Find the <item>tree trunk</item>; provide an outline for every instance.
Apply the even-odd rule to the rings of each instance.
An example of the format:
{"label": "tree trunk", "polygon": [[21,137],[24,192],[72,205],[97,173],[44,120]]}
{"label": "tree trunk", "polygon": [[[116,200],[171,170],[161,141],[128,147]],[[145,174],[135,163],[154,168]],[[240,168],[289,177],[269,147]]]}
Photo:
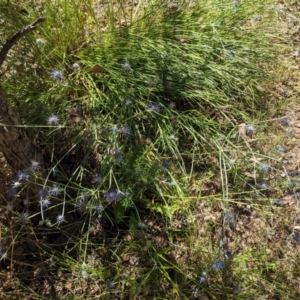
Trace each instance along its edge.
{"label": "tree trunk", "polygon": [[19,171],[31,165],[31,160],[35,160],[34,154],[34,146],[28,137],[25,130],[21,126],[20,118],[17,114],[13,109],[3,89],[0,84],[0,124],[2,125],[0,128],[0,152],[2,152],[7,162],[15,171]]}
{"label": "tree trunk", "polygon": [[[20,119],[17,113],[13,109],[0,83],[0,152],[2,152],[8,164],[12,167],[15,172],[19,171],[30,166],[32,159],[41,163],[42,154],[36,152],[36,147],[29,139],[25,129],[21,125]],[[37,20],[23,28],[12,37],[6,41],[0,52],[0,66],[3,64],[8,52],[16,42],[28,33],[35,29],[36,24],[44,21],[44,18],[38,18]]]}

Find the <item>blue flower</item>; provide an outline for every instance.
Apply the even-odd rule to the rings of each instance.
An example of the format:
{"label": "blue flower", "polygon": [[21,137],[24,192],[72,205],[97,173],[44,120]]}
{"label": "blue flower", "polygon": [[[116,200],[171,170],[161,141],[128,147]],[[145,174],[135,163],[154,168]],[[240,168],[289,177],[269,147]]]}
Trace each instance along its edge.
{"label": "blue flower", "polygon": [[99,204],[101,205],[99,205],[96,207],[96,211],[100,214],[102,214],[104,212],[105,208],[104,209],[103,205]]}
{"label": "blue flower", "polygon": [[232,253],[231,251],[227,250],[226,252],[225,250],[225,255],[226,259],[232,259],[233,258]]}
{"label": "blue flower", "polygon": [[115,160],[118,162],[122,162],[123,158],[120,152],[116,151],[114,154]]}
{"label": "blue flower", "polygon": [[111,190],[106,193],[106,197],[107,201],[112,202],[116,202],[120,201],[129,194],[125,193],[127,192],[124,193],[120,191],[112,190]]}
{"label": "blue flower", "polygon": [[160,110],[159,106],[156,104],[151,102],[149,107],[149,111],[153,112],[157,112],[157,114]]}
{"label": "blue flower", "polygon": [[34,172],[40,167],[40,163],[37,161],[32,161],[32,163],[30,167],[30,170]]}
{"label": "blue flower", "polygon": [[277,148],[279,152],[284,153],[286,152],[286,148],[284,146],[280,145],[277,147]]}
{"label": "blue flower", "polygon": [[199,279],[200,284],[206,283],[207,279],[207,273],[206,272],[202,272],[202,274],[198,277],[198,281]]}
{"label": "blue flower", "polygon": [[119,130],[120,134],[124,137],[126,137],[130,135],[131,133],[130,129],[126,126],[122,126]]}
{"label": "blue flower", "polygon": [[40,189],[39,188],[38,195],[40,198],[46,198],[48,195],[48,190],[44,187]]}
{"label": "blue flower", "polygon": [[41,198],[40,200],[40,204],[42,208],[48,208],[49,206],[50,204],[51,206],[51,202],[49,198]]}
{"label": "blue flower", "polygon": [[81,199],[80,199],[76,205],[77,209],[82,213],[84,213],[86,211],[87,205],[88,204],[87,200]]}
{"label": "blue flower", "polygon": [[229,225],[234,227],[236,223],[236,218],[234,214],[232,212],[228,211],[227,211],[224,216],[224,223],[226,223],[226,221]]}
{"label": "blue flower", "polygon": [[223,261],[219,260],[218,260],[214,262],[213,262],[211,266],[212,269],[216,270],[220,270],[225,268],[225,263]]}
{"label": "blue flower", "polygon": [[105,282],[105,286],[106,285],[108,289],[112,289],[115,288],[116,283],[110,280],[108,280]]}
{"label": "blue flower", "polygon": [[63,72],[57,69],[54,69],[51,74],[53,80],[60,81],[62,81],[64,79]]}
{"label": "blue flower", "polygon": [[52,196],[58,196],[60,193],[60,188],[58,186],[54,185],[49,189],[49,194]]}
{"label": "blue flower", "polygon": [[46,42],[45,40],[41,38],[37,38],[36,41],[36,43],[38,47],[41,47],[45,46]]}
{"label": "blue flower", "polygon": [[59,224],[66,221],[64,216],[61,214],[59,214],[56,218],[57,223]]}
{"label": "blue flower", "polygon": [[99,174],[93,179],[93,183],[99,184],[99,182],[100,184],[103,179],[102,175],[100,174]]}
{"label": "blue flower", "polygon": [[18,171],[17,178],[18,176],[18,181],[27,180],[29,179],[30,175],[24,171],[20,171],[19,173]]}
{"label": "blue flower", "polygon": [[115,202],[120,200],[120,196],[119,193],[115,190],[111,190],[106,193],[106,197],[107,201],[111,202]]}
{"label": "blue flower", "polygon": [[267,189],[268,188],[268,184],[267,183],[263,183],[257,186],[262,189]]}
{"label": "blue flower", "polygon": [[47,124],[50,125],[57,125],[59,123],[60,119],[57,115],[53,114],[51,114],[47,119]]}
{"label": "blue flower", "polygon": [[291,119],[286,118],[282,120],[282,125],[285,126],[289,126],[291,121],[289,120]]}
{"label": "blue flower", "polygon": [[162,163],[162,167],[165,169],[169,169],[171,166],[171,162],[169,161],[163,161]]}
{"label": "blue flower", "polygon": [[23,225],[28,222],[28,220],[29,214],[25,212],[21,212],[23,213],[19,213],[17,217],[15,217],[15,221],[20,224]]}
{"label": "blue flower", "polygon": [[74,63],[73,62],[72,67],[74,70],[79,70],[80,69],[80,65],[78,63]]}
{"label": "blue flower", "polygon": [[141,221],[138,222],[138,227],[142,229],[147,229],[148,226],[143,222]]}
{"label": "blue flower", "polygon": [[22,185],[20,181],[13,181],[12,186],[12,187],[16,189],[20,187],[22,186],[20,185]]}
{"label": "blue flower", "polygon": [[228,54],[229,52],[229,56],[231,59],[234,58],[235,54],[235,51],[233,49],[229,49]]}
{"label": "blue flower", "polygon": [[123,69],[126,71],[130,71],[131,69],[131,64],[130,66],[129,62],[125,62],[123,65]]}
{"label": "blue flower", "polygon": [[292,235],[292,236],[296,242],[300,242],[300,237],[298,233],[297,232],[293,232]]}
{"label": "blue flower", "polygon": [[260,163],[259,161],[258,165],[259,165],[261,171],[264,172],[268,172],[270,168],[270,165],[269,165],[265,163]]}
{"label": "blue flower", "polygon": [[15,188],[11,188],[9,189],[8,189],[7,193],[9,197],[11,197],[15,196],[18,192],[19,191]]}
{"label": "blue flower", "polygon": [[117,134],[119,131],[118,127],[116,126],[118,125],[113,125],[111,129],[113,134],[116,135],[117,135]]}
{"label": "blue flower", "polygon": [[248,136],[252,136],[256,131],[256,130],[253,124],[247,124],[245,127],[246,133]]}
{"label": "blue flower", "polygon": [[132,104],[132,100],[130,99],[125,99],[124,102],[125,105],[127,106],[131,104]]}

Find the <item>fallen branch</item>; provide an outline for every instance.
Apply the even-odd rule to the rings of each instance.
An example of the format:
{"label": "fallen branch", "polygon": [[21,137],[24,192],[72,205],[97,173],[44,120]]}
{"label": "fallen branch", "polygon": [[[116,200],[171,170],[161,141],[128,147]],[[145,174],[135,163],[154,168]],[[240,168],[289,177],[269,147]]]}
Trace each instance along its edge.
{"label": "fallen branch", "polygon": [[45,18],[41,17],[37,19],[31,24],[27,25],[24,27],[12,37],[6,41],[0,52],[0,65],[1,67],[6,58],[7,54],[9,51],[13,46],[15,44],[24,36],[28,33],[34,30],[37,24],[45,21]]}

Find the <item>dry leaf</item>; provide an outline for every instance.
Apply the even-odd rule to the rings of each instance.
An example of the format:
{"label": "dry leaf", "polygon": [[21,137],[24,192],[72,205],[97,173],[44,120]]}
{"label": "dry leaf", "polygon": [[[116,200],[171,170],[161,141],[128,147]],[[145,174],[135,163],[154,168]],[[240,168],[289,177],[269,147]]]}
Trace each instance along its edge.
{"label": "dry leaf", "polygon": [[66,111],[73,122],[78,123],[82,120],[83,116],[83,112],[81,108],[75,107],[71,107],[73,108],[67,108]]}
{"label": "dry leaf", "polygon": [[246,124],[244,123],[242,123],[238,125],[238,135],[243,138],[246,139],[247,139],[246,128]]}
{"label": "dry leaf", "polygon": [[66,289],[71,290],[72,288],[72,283],[71,282],[67,282],[65,285],[65,287]]}
{"label": "dry leaf", "polygon": [[100,74],[103,73],[103,68],[99,65],[97,64],[93,66],[90,70],[92,72],[96,74]]}

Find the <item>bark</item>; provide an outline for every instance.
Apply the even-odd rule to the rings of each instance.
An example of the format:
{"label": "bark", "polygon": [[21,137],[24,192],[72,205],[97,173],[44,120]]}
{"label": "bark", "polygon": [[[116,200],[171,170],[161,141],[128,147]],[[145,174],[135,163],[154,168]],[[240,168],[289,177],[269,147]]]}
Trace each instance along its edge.
{"label": "bark", "polygon": [[[19,116],[10,103],[0,83],[0,152],[2,152],[7,162],[15,172],[19,171],[30,166],[32,160],[38,161],[41,163],[42,156],[41,155],[33,143],[29,138],[25,129],[21,125]],[[29,32],[31,32],[35,27],[37,23],[44,21],[44,18],[39,18],[31,24],[24,27],[11,38],[6,41],[0,52],[0,66],[3,64],[8,52],[17,41]]]}
{"label": "bark", "polygon": [[19,171],[25,167],[29,167],[31,163],[31,159],[34,159],[33,155],[34,153],[34,146],[28,137],[26,131],[20,126],[21,124],[18,114],[14,111],[10,103],[7,98],[5,92],[0,85],[0,117],[1,121],[0,134],[0,152],[2,152],[7,162],[15,171]]}

